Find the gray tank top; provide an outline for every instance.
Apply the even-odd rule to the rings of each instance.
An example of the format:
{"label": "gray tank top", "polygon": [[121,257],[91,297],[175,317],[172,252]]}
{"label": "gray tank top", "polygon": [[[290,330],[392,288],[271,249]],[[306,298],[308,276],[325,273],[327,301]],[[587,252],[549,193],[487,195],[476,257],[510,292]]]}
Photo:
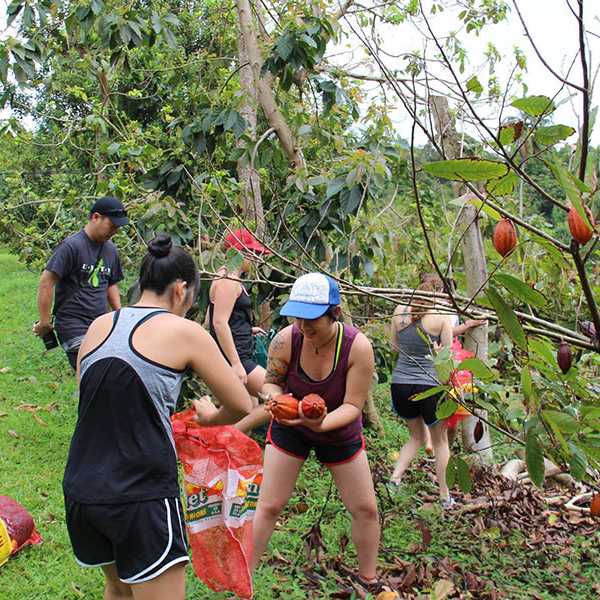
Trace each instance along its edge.
{"label": "gray tank top", "polygon": [[[418,321],[412,323],[403,329],[397,332],[396,343],[400,350],[397,362],[392,374],[392,383],[407,384],[437,385],[437,376],[431,356],[433,343],[439,343],[440,336],[432,336],[425,332]],[[430,340],[429,345],[425,340]]]}
{"label": "gray tank top", "polygon": [[105,341],[81,359],[81,381],[92,365],[105,358],[118,357],[132,368],[139,377],[148,393],[164,427],[164,431],[175,450],[170,417],[174,411],[180,392],[185,371],[179,371],[157,363],[143,356],[135,350],[132,344],[132,339],[136,329],[149,319],[158,314],[167,313],[167,311],[153,307],[127,307],[116,312],[112,329]]}

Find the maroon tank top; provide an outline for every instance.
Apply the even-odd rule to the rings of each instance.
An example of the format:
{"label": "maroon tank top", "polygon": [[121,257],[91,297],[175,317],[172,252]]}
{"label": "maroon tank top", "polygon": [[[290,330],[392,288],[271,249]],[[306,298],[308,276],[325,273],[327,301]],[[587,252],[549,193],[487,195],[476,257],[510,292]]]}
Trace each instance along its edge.
{"label": "maroon tank top", "polygon": [[[285,393],[290,393],[299,400],[311,393],[319,394],[326,402],[328,413],[332,412],[343,404],[345,396],[349,354],[353,343],[359,331],[354,327],[347,325],[343,325],[343,333],[337,365],[326,379],[319,381],[310,380],[303,371],[300,365],[300,358],[304,336],[294,324],[292,331],[292,347],[290,364],[288,369]],[[343,427],[327,432],[315,432],[307,427],[301,426],[294,427],[307,438],[315,442],[338,445],[361,438],[362,432],[362,418],[360,414],[355,420]]]}

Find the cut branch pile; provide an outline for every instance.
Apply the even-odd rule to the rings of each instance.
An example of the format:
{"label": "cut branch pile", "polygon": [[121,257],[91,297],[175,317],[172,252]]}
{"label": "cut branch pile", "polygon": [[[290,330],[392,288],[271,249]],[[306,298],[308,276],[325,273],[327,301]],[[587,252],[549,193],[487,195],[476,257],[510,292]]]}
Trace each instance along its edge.
{"label": "cut branch pile", "polygon": [[[582,511],[574,511],[567,505],[574,493],[569,485],[565,486],[560,480],[550,479],[544,493],[531,485],[504,477],[490,467],[476,465],[472,468],[473,488],[470,494],[462,495],[462,506],[457,510],[457,514],[473,519],[473,533],[482,532],[496,527],[501,534],[508,534],[516,530],[521,531],[527,538],[524,543],[528,546],[556,544],[563,547],[567,546],[574,535],[593,535],[598,529],[599,524],[598,520]],[[588,496],[577,496],[576,500],[584,499]]]}

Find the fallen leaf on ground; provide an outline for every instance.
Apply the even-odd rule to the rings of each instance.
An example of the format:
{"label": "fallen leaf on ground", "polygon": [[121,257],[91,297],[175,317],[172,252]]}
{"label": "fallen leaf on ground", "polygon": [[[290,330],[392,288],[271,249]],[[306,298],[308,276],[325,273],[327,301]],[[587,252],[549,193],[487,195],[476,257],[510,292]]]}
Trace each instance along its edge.
{"label": "fallen leaf on ground", "polygon": [[453,582],[447,579],[441,579],[436,582],[432,591],[431,596],[431,600],[444,600],[450,596],[454,591],[455,588]]}

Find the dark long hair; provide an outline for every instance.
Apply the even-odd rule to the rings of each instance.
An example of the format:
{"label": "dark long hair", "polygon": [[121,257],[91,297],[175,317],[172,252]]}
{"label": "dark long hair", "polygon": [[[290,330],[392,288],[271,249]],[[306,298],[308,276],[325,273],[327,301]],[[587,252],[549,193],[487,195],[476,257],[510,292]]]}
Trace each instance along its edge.
{"label": "dark long hair", "polygon": [[171,237],[165,234],[160,234],[147,244],[148,251],[141,264],[139,276],[140,291],[150,290],[162,295],[170,284],[179,279],[185,281],[193,294],[193,300],[197,297],[200,283],[199,274],[193,259],[182,247],[173,245]]}

